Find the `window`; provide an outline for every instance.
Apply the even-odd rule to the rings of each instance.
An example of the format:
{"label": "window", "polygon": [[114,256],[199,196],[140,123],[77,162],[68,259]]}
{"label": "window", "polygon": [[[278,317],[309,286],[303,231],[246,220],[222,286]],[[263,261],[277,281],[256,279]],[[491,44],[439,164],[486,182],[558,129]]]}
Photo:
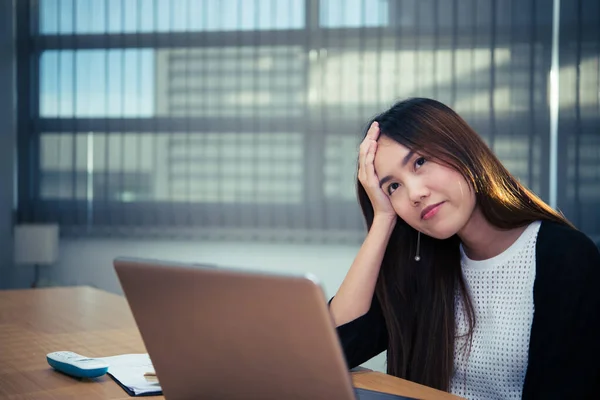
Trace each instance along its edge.
{"label": "window", "polygon": [[[438,0],[26,0],[18,2],[19,71],[30,71],[32,80],[20,79],[19,91],[29,95],[20,100],[19,164],[19,220],[24,221],[59,221],[63,231],[142,234],[194,235],[194,231],[221,237],[235,231],[238,237],[253,237],[268,230],[270,238],[288,240],[355,240],[365,233],[355,194],[357,148],[368,119],[402,97],[434,97],[453,107],[480,133],[512,172],[544,198],[548,198],[549,117],[547,81],[551,54],[551,14],[534,0],[502,4],[489,0],[447,2]],[[589,90],[565,91],[563,100],[580,111],[577,139],[564,162],[570,166],[565,201],[597,204],[599,174],[594,173],[598,145],[592,136],[597,110],[596,54],[591,47],[571,47]],[[565,64],[560,73],[578,79],[573,64]],[[576,15],[564,21],[567,33]]]}

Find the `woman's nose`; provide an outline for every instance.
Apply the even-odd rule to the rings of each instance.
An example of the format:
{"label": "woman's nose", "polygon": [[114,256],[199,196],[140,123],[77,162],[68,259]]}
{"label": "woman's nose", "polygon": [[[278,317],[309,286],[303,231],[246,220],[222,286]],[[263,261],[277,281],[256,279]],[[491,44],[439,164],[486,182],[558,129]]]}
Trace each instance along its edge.
{"label": "woman's nose", "polygon": [[412,185],[412,186],[409,190],[409,198],[413,206],[417,206],[428,196],[428,192],[427,188],[423,185]]}

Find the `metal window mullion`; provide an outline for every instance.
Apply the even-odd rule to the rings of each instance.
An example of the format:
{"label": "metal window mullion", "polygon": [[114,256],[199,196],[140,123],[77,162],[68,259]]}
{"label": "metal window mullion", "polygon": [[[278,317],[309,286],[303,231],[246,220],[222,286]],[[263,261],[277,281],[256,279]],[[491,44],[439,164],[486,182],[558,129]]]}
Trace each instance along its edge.
{"label": "metal window mullion", "polygon": [[496,64],[495,60],[496,40],[496,10],[497,4],[496,0],[491,0],[491,20],[490,27],[491,31],[490,48],[490,82],[489,86],[490,90],[489,104],[490,110],[490,129],[489,142],[490,146],[494,151],[496,135],[496,118],[495,101],[496,79]]}
{"label": "metal window mullion", "polygon": [[187,221],[183,221],[183,225],[193,226],[193,220],[191,192],[191,155],[194,153],[190,135],[190,107],[189,103],[190,91],[191,90],[188,83],[190,71],[189,71],[190,39],[190,25],[191,19],[190,0],[186,0],[186,28],[185,33],[186,37],[185,58],[186,59],[184,71],[185,77],[184,79],[186,88],[185,95],[185,114],[184,114],[186,123],[185,132],[186,150],[189,155],[185,158],[186,166],[185,182],[186,198],[186,207]]}
{"label": "metal window mullion", "polygon": [[[108,117],[105,115],[104,122],[104,134],[105,140],[104,163],[105,167],[103,184],[104,186],[103,206],[101,207],[105,216],[104,223],[108,225],[112,225],[112,218],[113,214],[111,212],[112,207],[108,207],[111,201],[110,196],[111,179],[109,171],[110,171],[110,137],[108,125]],[[110,41],[112,36],[108,35],[109,19],[109,2],[105,0],[105,38],[107,47],[104,51],[105,71],[105,81],[106,85],[105,92],[105,104],[106,114],[109,115],[110,95],[110,79],[109,68],[110,70],[109,58],[110,50],[108,50]]]}
{"label": "metal window mullion", "polygon": [[[514,80],[515,73],[514,71],[516,62],[514,41],[515,35],[515,12],[516,14],[515,0],[510,0],[510,20],[509,24],[510,28],[508,49],[511,56],[511,60],[508,69],[509,76],[508,81],[508,85],[510,96],[513,96],[517,89]],[[508,113],[509,117],[508,126],[508,137],[512,147],[512,142],[515,135],[515,112],[514,102],[511,100],[508,106],[509,108]],[[529,167],[532,163],[532,158],[531,157],[526,161]],[[527,132],[529,137],[534,132]],[[519,126],[522,124],[519,120]]]}
{"label": "metal window mullion", "polygon": [[396,99],[402,95],[402,86],[401,71],[400,67],[402,50],[402,26],[400,18],[402,7],[401,3],[399,1],[394,8],[394,13],[391,14],[391,18],[395,21],[396,26],[394,28],[393,32],[395,33],[394,42],[394,64],[393,75],[395,80],[394,85],[396,89],[395,94]]}
{"label": "metal window mullion", "polygon": [[42,213],[38,205],[41,199],[41,178],[42,172],[41,165],[41,133],[39,128],[40,108],[40,74],[41,52],[32,42],[32,38],[39,34],[39,2],[35,1],[30,4],[28,20],[29,24],[27,27],[29,32],[27,50],[29,63],[28,68],[22,70],[29,72],[30,81],[27,112],[29,117],[28,124],[31,128],[29,159],[31,170],[30,175],[31,179],[29,184],[31,192],[31,197],[34,199],[33,220],[38,221],[48,218],[47,213]]}
{"label": "metal window mullion", "polygon": [[[134,118],[83,118],[76,121],[78,127],[83,130],[100,130],[107,129],[109,134],[120,134],[119,130],[131,130],[140,129],[150,131],[157,129],[157,125],[164,129],[176,131],[184,131],[186,126],[186,118],[179,117]],[[198,132],[212,133],[217,132],[230,132],[238,127],[239,123],[241,122],[238,133],[243,134],[252,134],[256,129],[250,125],[252,118],[243,116],[239,117],[239,121],[223,117],[221,119],[214,117],[190,117],[189,124]],[[73,118],[40,118],[39,125],[41,131],[47,132],[60,129],[70,130],[74,125]],[[263,127],[264,132],[276,132],[281,130],[279,124],[285,123],[286,119],[282,117],[270,117],[271,123]],[[302,117],[290,117],[294,122],[299,123],[305,122]],[[205,103],[200,103],[201,108]]]}
{"label": "metal window mullion", "polygon": [[[61,102],[63,95],[61,86],[62,84],[62,59],[64,55],[64,51],[57,51],[57,84],[58,92],[57,97],[58,105],[56,114],[59,119],[58,129],[54,131],[59,133],[58,140],[58,150],[57,159],[60,164],[62,149],[63,138],[68,138],[68,137],[61,123],[67,118],[63,118],[62,111]],[[63,223],[68,217],[68,212],[66,207],[59,207],[56,208],[57,219],[62,228]],[[62,0],[59,0],[57,12],[57,29],[60,29],[62,20],[60,10],[61,10]],[[59,194],[62,190],[63,186],[63,179],[62,174],[58,174],[58,181],[57,185],[59,189]],[[41,131],[48,131],[52,132],[53,130],[40,128]],[[39,126],[43,125],[41,119]],[[73,51],[70,56],[74,56]]]}
{"label": "metal window mullion", "polygon": [[559,109],[559,70],[560,66],[559,61],[560,10],[560,0],[553,0],[552,42],[551,70],[550,75],[550,144],[549,203],[552,208],[557,208],[557,189],[558,167],[558,131]]}
{"label": "metal window mullion", "polygon": [[[153,48],[157,49],[168,48],[203,47],[252,47],[256,42],[259,36],[263,45],[279,44],[284,36],[290,45],[304,45],[307,29],[285,29],[273,30],[259,29],[261,30],[250,31],[188,32],[190,33],[170,32],[130,33],[116,32],[107,34],[111,37],[110,44],[106,45],[105,34],[78,34],[76,38],[71,35],[43,35],[32,38],[38,48],[43,50],[86,49],[124,49]],[[356,38],[361,35],[371,37],[378,34],[382,27],[376,26],[374,27],[346,27],[326,28],[332,35]],[[452,31],[445,29],[438,32],[439,46],[450,46]],[[418,35],[411,32],[413,38]],[[313,30],[321,29],[316,26]],[[414,6],[418,8],[418,3]],[[475,31],[475,35],[479,32]]]}
{"label": "metal window mullion", "polygon": [[[344,217],[344,214],[340,208],[335,206],[337,205],[331,201],[327,202],[328,209],[334,211],[336,218],[336,222],[341,222],[340,225],[343,225],[344,219],[349,222],[350,218]],[[337,35],[337,39],[340,44],[339,57],[343,60],[349,48],[348,42],[350,38],[342,35]],[[345,116],[353,113],[348,113],[347,110],[353,106],[345,106],[343,100],[339,106],[340,110],[344,110],[344,112],[339,114]],[[339,62],[340,73],[340,77],[344,77],[345,62]],[[344,89],[343,80],[340,79],[339,89],[340,93],[339,99],[343,99],[342,93]],[[342,16],[341,20],[343,24],[346,19],[346,10],[343,6],[342,11]],[[335,126],[339,126],[340,117],[332,124]],[[325,153],[324,158],[324,166],[327,161]],[[325,170],[323,170],[324,180],[327,179],[325,175]],[[350,77],[349,81],[352,82],[356,80]],[[336,131],[337,134],[342,133],[337,130]],[[331,48],[327,51],[334,51]],[[360,14],[364,16],[364,12]],[[328,17],[329,15],[329,9],[328,11]]]}
{"label": "metal window mullion", "polygon": [[[141,200],[137,197],[139,192],[143,193],[142,189],[144,186],[145,178],[143,177],[141,165],[142,155],[141,149],[142,139],[140,123],[135,126],[135,137],[136,147],[135,152],[137,164],[135,168],[136,173],[131,175],[130,184],[134,186],[131,189],[134,194],[134,198],[137,204]],[[141,26],[141,5],[140,0],[137,0],[136,5],[137,9],[136,16],[135,31],[134,33],[139,49],[136,53],[136,67],[137,71],[136,78],[136,93],[137,91],[136,106],[139,114],[142,90],[141,71],[142,65],[141,61],[142,55],[142,51],[140,46],[139,37]],[[129,210],[128,214],[132,216],[135,226],[146,226],[145,215],[145,208],[138,204],[135,210]]]}
{"label": "metal window mullion", "polygon": [[414,43],[414,82],[415,82],[414,89],[415,96],[419,97],[423,94],[420,93],[421,88],[420,81],[420,76],[419,71],[421,67],[419,62],[420,60],[420,23],[421,25],[420,17],[419,2],[415,0],[414,7],[415,34]]}
{"label": "metal window mullion", "polygon": [[471,107],[471,118],[477,127],[479,120],[476,113],[474,101],[477,87],[476,81],[475,66],[475,56],[477,49],[477,6],[478,0],[473,0],[472,15],[471,48],[471,57],[470,80],[471,86],[469,95],[472,99],[470,103]]}
{"label": "metal window mullion", "polygon": [[20,95],[17,99],[17,124],[18,174],[18,222],[27,222],[31,220],[35,204],[33,195],[32,180],[33,160],[30,153],[30,142],[34,133],[30,129],[31,117],[40,118],[32,113],[31,107],[38,92],[31,84],[35,68],[32,64],[34,60],[31,54],[30,14],[31,10],[30,1],[19,1],[15,3],[16,29],[16,43],[15,50],[17,58],[16,72],[17,76],[17,90]]}
{"label": "metal window mullion", "polygon": [[535,90],[535,64],[537,20],[536,11],[537,13],[536,0],[531,0],[531,23],[530,21],[531,34],[529,48],[529,100],[528,105],[529,113],[528,146],[528,155],[529,159],[527,184],[530,186],[534,183],[533,171],[534,149],[535,144],[534,139],[537,134],[536,123]]}
{"label": "metal window mullion", "polygon": [[[179,208],[173,197],[174,191],[173,178],[169,176],[170,180],[169,195],[170,193],[168,212],[165,218],[168,225],[173,226],[177,226],[178,220],[177,215],[177,211]],[[172,56],[174,51],[169,51],[167,55],[167,86],[169,85],[171,78],[173,61]],[[168,31],[171,31],[173,27],[173,17],[172,2],[168,2],[169,17],[168,20]],[[167,48],[173,48],[172,35],[167,35],[164,39]],[[169,138],[169,143],[176,131],[172,129],[164,129]],[[171,101],[168,102],[168,113],[169,117],[172,117],[173,109],[173,105]],[[171,153],[169,153],[169,162],[174,162],[174,157],[171,157]],[[184,113],[183,120],[184,127],[187,122],[185,120],[185,115]],[[168,151],[172,151],[173,147],[171,144]],[[181,35],[183,41],[185,42],[185,35]],[[155,45],[158,45],[158,41]]]}
{"label": "metal window mullion", "polygon": [[[280,221],[281,225],[287,227],[292,230],[296,230],[296,220],[294,217],[294,211],[291,206],[291,200],[287,203],[285,203],[284,212],[280,213]],[[291,59],[295,58],[295,50],[294,46],[288,44],[289,39],[287,33],[284,33],[281,38],[282,42],[287,45],[287,53],[286,58]],[[284,81],[284,85],[279,88],[287,93],[294,93],[294,86],[291,79],[289,79]],[[298,72],[294,70],[294,64],[290,61],[286,60],[287,64],[288,75],[290,76]],[[286,132],[285,142],[286,148],[291,147],[294,142],[293,137],[290,141],[290,132]],[[287,127],[291,127],[289,115],[291,111],[289,110],[284,114],[285,126]],[[289,6],[288,9],[288,16],[290,23],[293,19],[293,7]],[[286,177],[286,182],[291,182],[293,178],[289,168]]]}
{"label": "metal window mullion", "polygon": [[[267,218],[269,227],[274,228],[277,226],[278,222],[277,218],[279,214],[274,209],[270,209],[268,214],[264,216]],[[272,82],[273,74],[269,74],[265,80],[265,92],[273,94],[273,87]],[[276,48],[280,45],[281,37],[278,37],[274,43],[270,47],[271,56],[276,60],[275,54],[277,54]],[[277,181],[271,172],[273,168],[268,171],[270,172],[262,176],[266,179],[272,183]],[[270,4],[271,10],[271,16],[276,15],[276,8],[274,0],[271,0]],[[273,133],[278,137],[282,135],[286,135],[289,134],[282,129],[279,132]],[[267,118],[264,125],[268,127],[271,125],[271,120]],[[270,162],[275,162],[274,160]],[[285,200],[283,204],[285,205]]]}
{"label": "metal window mullion", "polygon": [[305,138],[309,151],[306,156],[306,160],[308,164],[307,175],[307,179],[311,208],[309,211],[309,224],[308,229],[313,230],[326,230],[328,226],[325,209],[326,205],[325,196],[323,188],[324,174],[326,137],[329,133],[329,113],[330,107],[326,100],[325,95],[326,81],[328,65],[328,52],[330,49],[330,29],[322,27],[320,10],[321,4],[317,4],[317,20],[312,22],[316,26],[317,52],[317,57],[320,75],[318,98],[319,107],[317,129],[311,130]]}
{"label": "metal window mullion", "polygon": [[[85,214],[84,220],[87,232],[90,232],[94,222],[94,175],[95,171],[94,166],[95,161],[94,156],[94,131],[85,131],[86,145],[86,155],[85,174],[81,174],[85,176],[85,193],[84,198],[86,199]],[[88,85],[90,79],[88,74]],[[88,98],[86,96],[86,103]]]}
{"label": "metal window mullion", "polygon": [[457,91],[457,58],[456,53],[458,45],[458,0],[453,0],[452,7],[452,44],[451,48],[452,52],[451,59],[451,81],[452,90],[451,97],[451,107],[454,108],[458,98]]}
{"label": "metal window mullion", "polygon": [[[119,133],[120,137],[120,156],[119,187],[118,195],[120,198],[116,200],[120,210],[117,224],[123,227],[127,226],[127,211],[123,201],[124,185],[124,171],[126,146],[125,139],[125,133],[122,129]],[[125,85],[126,80],[125,78],[126,70],[125,66],[126,54],[126,49],[121,49],[121,80],[120,84],[121,94],[121,117],[125,117],[125,106],[126,102]],[[121,4],[121,36],[125,30],[125,3],[124,0]]]}
{"label": "metal window mullion", "polygon": [[[304,109],[306,124],[304,124],[303,141],[303,170],[304,174],[303,179],[304,199],[302,207],[303,221],[304,223],[302,227],[307,230],[314,226],[315,222],[313,221],[317,206],[318,190],[317,183],[315,177],[319,177],[322,173],[315,164],[317,155],[313,153],[319,149],[315,149],[316,144],[312,142],[316,131],[322,127],[319,125],[320,119],[321,107],[316,107],[311,104],[310,92],[311,86],[311,70],[313,65],[320,63],[319,56],[319,50],[321,46],[321,37],[322,30],[319,24],[320,16],[320,4],[319,0],[306,0],[305,5],[305,35],[304,39],[305,53],[304,76],[305,86]],[[321,88],[314,88],[318,92],[316,98],[320,96]]]}
{"label": "metal window mullion", "polygon": [[[378,105],[378,109],[388,106],[381,103],[382,99],[381,88],[381,76],[383,75],[382,66],[383,64],[381,60],[382,56],[382,38],[385,27],[380,27],[378,33],[377,37],[376,56],[376,73],[375,71],[376,79],[376,91],[378,99],[377,103]],[[347,217],[339,216],[344,220],[348,221],[351,219]],[[347,224],[342,226],[346,231],[349,228]],[[361,120],[367,116],[365,115],[361,115]],[[383,21],[380,17],[378,21]],[[381,12],[381,8],[379,8],[380,14]],[[381,17],[381,14],[378,15]],[[366,26],[366,20],[365,23]]]}
{"label": "metal window mullion", "polygon": [[[207,82],[206,75],[205,62],[208,58],[206,50],[204,48],[200,48],[199,50],[200,64],[201,68],[200,73],[202,81],[201,89],[205,92]],[[200,225],[203,227],[211,224],[214,220],[213,214],[208,211],[207,207],[203,205],[201,214]],[[203,0],[203,10],[202,14],[203,22],[203,26],[205,29],[208,23],[207,2]],[[207,156],[205,148],[207,145],[207,135],[201,133],[200,135],[202,147],[202,155]],[[204,100],[208,97],[202,92],[202,103],[201,107],[206,107],[207,102]],[[193,42],[200,47],[205,47],[203,45],[204,36],[202,36],[202,42]],[[203,125],[195,123],[194,125],[195,129],[199,129]],[[214,131],[214,127],[210,124],[211,131]],[[213,179],[219,179],[219,176],[214,176]]]}
{"label": "metal window mullion", "polygon": [[[258,171],[257,167],[253,172],[251,180],[257,182],[252,193],[252,205],[251,212],[246,216],[246,220],[249,225],[253,227],[261,227],[262,218],[259,214],[258,199],[258,188],[257,188],[260,177]],[[251,61],[253,65],[251,78],[252,82],[252,93],[255,94],[259,91],[259,76],[258,72],[259,58],[259,46],[260,42],[259,37],[255,35],[252,48],[253,50]],[[251,112],[251,121],[252,131],[256,133],[260,131],[259,122],[259,117],[258,102],[254,101]],[[258,9],[255,9],[253,15],[255,26],[258,26],[259,20],[259,14]],[[256,152],[258,149],[256,136],[253,136],[252,147]],[[256,161],[260,161],[258,157]]]}
{"label": "metal window mullion", "polygon": [[[160,163],[158,153],[159,124],[155,123],[148,131],[153,133],[152,138],[152,155],[154,171],[153,180],[154,185],[157,185],[157,170]],[[158,9],[157,4],[158,0],[153,0],[152,4],[153,12],[153,25],[154,33],[153,42],[157,42],[156,33],[158,30]],[[149,213],[152,217],[151,223],[155,226],[160,226],[161,218],[160,214],[156,212],[151,212],[149,207]],[[155,82],[156,80],[157,56],[157,50],[153,48],[153,55]],[[153,104],[153,115],[156,117],[158,113],[156,99]],[[155,205],[159,201],[156,197],[157,191],[156,187],[154,188],[153,199]],[[169,188],[166,184],[165,187]],[[167,171],[167,177],[169,174]]]}
{"label": "metal window mullion", "polygon": [[[237,116],[236,121],[239,125],[241,104],[239,100],[241,93],[241,80],[242,50],[240,46],[236,46],[235,56],[238,61],[232,70],[234,75],[233,79],[236,96],[238,100],[235,105],[236,112]],[[247,216],[243,209],[243,203],[240,201],[241,195],[236,184],[231,188],[234,199],[235,208],[237,212],[236,220],[242,225],[245,224]],[[236,139],[234,147],[235,153],[234,159],[236,164],[234,175],[239,173],[242,161],[239,155],[240,148],[239,139]],[[241,26],[242,8],[242,4],[241,0],[238,0],[237,5],[238,11],[236,15],[238,26]],[[241,34],[238,30],[237,35],[237,41],[241,42]],[[237,138],[238,129],[235,130]],[[241,176],[238,180],[242,181]],[[258,25],[256,25],[256,29],[258,29]],[[224,90],[223,86],[220,87]]]}
{"label": "metal window mullion", "polygon": [[[217,226],[225,226],[229,227],[230,218],[230,214],[228,214],[223,211],[224,207],[222,207],[223,203],[223,192],[228,189],[223,186],[223,177],[224,173],[223,168],[224,164],[222,160],[223,151],[225,147],[225,143],[222,135],[219,135],[216,155],[217,174],[216,175],[217,200],[219,205],[217,213]],[[221,111],[223,107],[223,97],[220,93],[217,97],[217,118],[222,119]],[[217,59],[218,65],[222,65],[225,59],[223,52],[218,52],[219,55],[215,57]],[[222,80],[221,69],[219,69],[216,73],[215,79],[218,81]],[[219,5],[221,12],[224,3],[220,2]]]}
{"label": "metal window mullion", "polygon": [[439,0],[434,0],[432,4],[433,4],[433,17],[434,23],[433,54],[433,88],[434,98],[440,100],[440,95],[438,77],[437,59],[439,55]]}
{"label": "metal window mullion", "polygon": [[[73,53],[72,65],[73,71],[72,82],[73,86],[72,88],[73,92],[72,117],[71,116],[73,126],[72,133],[72,166],[71,177],[72,181],[71,192],[71,200],[77,200],[77,122],[78,124],[77,115],[77,70],[78,62],[77,57],[78,53],[76,49]],[[77,19],[76,17],[77,11],[77,0],[72,0],[73,11],[72,12],[72,20],[73,24],[72,28],[72,37],[76,43],[76,39]],[[75,215],[71,215],[73,224],[77,225],[79,221],[79,206],[75,210]]]}
{"label": "metal window mullion", "polygon": [[580,165],[582,128],[581,115],[581,72],[582,50],[582,42],[583,38],[582,31],[582,13],[583,11],[582,0],[577,0],[577,12],[576,16],[577,20],[576,47],[576,58],[575,67],[576,71],[575,88],[575,117],[576,121],[574,143],[574,151],[575,155],[574,164],[574,207],[575,214],[574,219],[577,225],[581,224],[581,210],[580,187],[581,182],[580,177],[581,170]]}

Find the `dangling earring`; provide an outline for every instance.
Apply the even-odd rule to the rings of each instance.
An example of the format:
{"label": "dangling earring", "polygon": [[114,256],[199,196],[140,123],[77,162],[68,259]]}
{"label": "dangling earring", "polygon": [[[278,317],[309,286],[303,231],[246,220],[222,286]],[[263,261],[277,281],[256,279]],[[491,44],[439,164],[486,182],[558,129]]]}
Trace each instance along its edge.
{"label": "dangling earring", "polygon": [[418,231],[417,245],[416,254],[414,258],[416,262],[420,261],[420,257],[419,253],[420,249],[420,243],[421,233],[422,232]]}

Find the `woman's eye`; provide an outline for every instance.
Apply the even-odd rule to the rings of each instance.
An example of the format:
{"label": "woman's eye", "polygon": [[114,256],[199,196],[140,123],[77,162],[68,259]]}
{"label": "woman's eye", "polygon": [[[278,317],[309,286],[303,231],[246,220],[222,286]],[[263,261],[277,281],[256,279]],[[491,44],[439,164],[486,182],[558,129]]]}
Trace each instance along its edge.
{"label": "woman's eye", "polygon": [[388,186],[388,194],[391,195],[399,186],[399,184],[397,183],[393,183]]}
{"label": "woman's eye", "polygon": [[424,165],[426,163],[426,159],[424,157],[420,157],[415,160],[415,169],[417,169]]}

